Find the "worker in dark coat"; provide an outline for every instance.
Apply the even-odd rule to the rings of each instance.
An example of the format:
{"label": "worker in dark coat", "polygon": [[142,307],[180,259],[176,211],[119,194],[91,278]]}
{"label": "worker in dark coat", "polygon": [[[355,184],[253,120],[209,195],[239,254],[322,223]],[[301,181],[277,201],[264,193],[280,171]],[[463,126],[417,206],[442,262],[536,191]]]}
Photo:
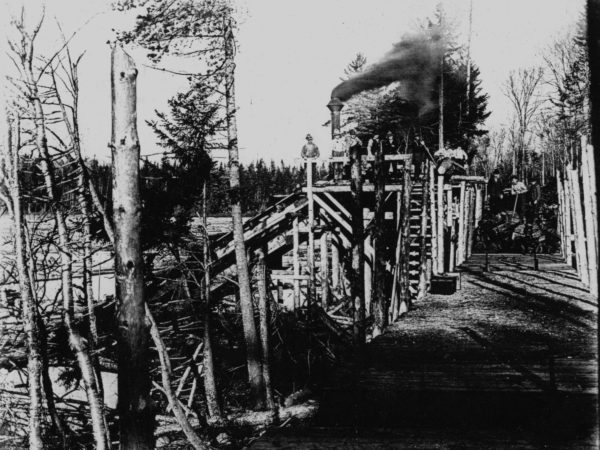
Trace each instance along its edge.
{"label": "worker in dark coat", "polygon": [[533,223],[539,214],[539,209],[541,205],[541,188],[537,180],[533,179],[530,184],[527,195],[527,206],[526,219],[527,223]]}
{"label": "worker in dark coat", "polygon": [[[398,144],[396,141],[392,132],[388,131],[385,138],[382,143],[384,158],[386,154],[387,155],[394,155],[398,154]],[[398,177],[397,163],[395,161],[391,162],[386,162],[384,165],[386,176],[391,179],[397,179]]]}
{"label": "worker in dark coat", "polygon": [[502,185],[500,181],[500,171],[497,169],[495,169],[492,174],[488,182],[487,191],[488,200],[490,208],[490,212],[495,215],[501,212],[504,197]]}

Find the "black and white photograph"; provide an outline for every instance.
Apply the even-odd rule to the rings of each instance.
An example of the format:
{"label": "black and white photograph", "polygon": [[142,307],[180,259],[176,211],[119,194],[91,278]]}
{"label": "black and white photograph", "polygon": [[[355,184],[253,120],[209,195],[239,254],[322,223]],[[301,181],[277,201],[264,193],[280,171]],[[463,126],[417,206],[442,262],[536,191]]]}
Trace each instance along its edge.
{"label": "black and white photograph", "polygon": [[595,162],[600,142],[600,0],[0,0],[0,450],[177,450],[600,449],[598,339],[600,163]]}

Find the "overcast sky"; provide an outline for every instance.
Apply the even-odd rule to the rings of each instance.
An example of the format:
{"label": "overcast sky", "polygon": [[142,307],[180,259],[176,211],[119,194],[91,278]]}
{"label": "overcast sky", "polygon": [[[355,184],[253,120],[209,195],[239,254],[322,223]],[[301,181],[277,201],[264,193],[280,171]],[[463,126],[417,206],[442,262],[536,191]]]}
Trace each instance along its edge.
{"label": "overcast sky", "polygon": [[[375,62],[405,33],[415,29],[419,22],[433,13],[437,0],[372,0],[368,2],[356,0],[241,0],[237,3],[241,18],[236,78],[240,154],[243,162],[260,158],[292,161],[298,156],[306,132],[312,133],[323,154],[328,152],[329,130],[321,125],[330,117],[325,106],[347,63],[359,52],[365,54],[369,62]],[[584,0],[473,0],[473,20],[472,59],[480,67],[484,90],[490,95],[490,116],[487,126],[496,127],[507,121],[510,108],[500,89],[510,71],[540,63],[542,50],[554,39],[570,30],[584,9]],[[109,158],[107,144],[110,138],[110,50],[106,42],[113,37],[111,29],[133,25],[134,16],[111,11],[109,0],[46,0],[46,30],[40,42],[40,50],[50,51],[61,46],[55,18],[61,22],[67,35],[79,29],[72,42],[74,53],[86,52],[80,71],[81,95],[81,127],[85,152],[105,160]],[[143,121],[154,118],[154,109],[165,110],[167,98],[186,86],[186,80],[147,68],[143,51],[130,49],[138,64],[138,112],[142,153],[151,154],[163,151],[155,145],[153,135]],[[459,30],[459,39],[466,42],[469,0],[445,0],[444,8]],[[40,0],[23,0],[33,15]],[[9,9],[14,11],[19,1],[12,0]]]}

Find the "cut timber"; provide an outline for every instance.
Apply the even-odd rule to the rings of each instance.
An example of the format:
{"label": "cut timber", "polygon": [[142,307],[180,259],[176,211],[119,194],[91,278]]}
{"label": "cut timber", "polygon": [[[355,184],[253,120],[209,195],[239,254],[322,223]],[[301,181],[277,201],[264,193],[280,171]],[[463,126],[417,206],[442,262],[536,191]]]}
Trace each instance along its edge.
{"label": "cut timber", "polygon": [[589,274],[588,267],[587,248],[585,242],[585,232],[579,176],[577,169],[567,169],[569,174],[572,194],[576,241],[579,273],[582,282],[589,287]]}
{"label": "cut timber", "polygon": [[322,232],[320,240],[320,252],[321,286],[321,304],[324,309],[327,309],[329,302],[330,295],[329,276],[328,236],[331,232]]}
{"label": "cut timber", "polygon": [[433,274],[438,274],[438,267],[437,260],[438,254],[437,247],[438,249],[437,232],[437,212],[436,214],[437,205],[435,193],[436,192],[435,173],[435,165],[431,163],[429,170],[429,193],[430,199],[429,198],[432,237],[431,248],[432,260],[432,270]]}
{"label": "cut timber", "polygon": [[293,221],[293,265],[294,287],[294,307],[296,310],[300,307],[301,303],[300,297],[301,293],[300,288],[300,262],[299,249],[300,245],[299,230],[299,220],[296,216]]}
{"label": "cut timber", "polygon": [[436,232],[437,236],[437,273],[442,274],[444,271],[444,250],[445,248],[444,241],[444,178],[442,175],[438,175],[437,180],[437,206],[436,210],[437,214],[437,228]]}
{"label": "cut timber", "polygon": [[583,190],[585,229],[588,260],[589,282],[590,292],[594,295],[598,295],[597,256],[597,246],[595,234],[596,226],[596,219],[593,207],[593,198],[591,184],[591,179],[589,175],[589,168],[587,162],[589,157],[588,152],[589,152],[586,138],[584,136],[581,143],[582,149],[582,158],[583,162],[581,167],[582,171],[582,182]]}
{"label": "cut timber", "polygon": [[487,182],[486,181],[485,177],[481,176],[458,175],[457,175],[453,175],[450,179],[451,182],[462,182],[479,183],[484,184]]}

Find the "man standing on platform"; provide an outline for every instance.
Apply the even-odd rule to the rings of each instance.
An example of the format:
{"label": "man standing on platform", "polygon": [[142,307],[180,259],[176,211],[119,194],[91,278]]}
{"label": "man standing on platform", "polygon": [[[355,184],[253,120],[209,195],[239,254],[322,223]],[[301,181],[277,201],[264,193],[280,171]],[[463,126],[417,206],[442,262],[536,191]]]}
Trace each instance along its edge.
{"label": "man standing on platform", "polygon": [[[348,153],[350,155],[354,147],[358,146],[362,147],[362,142],[356,135],[355,129],[351,129],[346,136],[345,142],[346,146],[346,150]],[[351,168],[349,162],[346,167],[346,178],[349,179],[350,177],[350,172]],[[362,155],[362,148],[357,154]]]}
{"label": "man standing on platform", "polygon": [[[333,136],[332,146],[331,151],[331,157],[334,158],[348,157],[347,147],[344,139],[343,139],[338,131],[336,131]],[[330,164],[330,170],[329,179],[333,179],[334,181],[338,181],[342,179],[343,174],[343,170],[344,162],[334,162]]]}
{"label": "man standing on platform", "polygon": [[[386,154],[387,155],[396,155],[398,152],[398,145],[395,140],[393,133],[389,130],[386,134],[386,138],[383,142],[383,150],[384,158]],[[385,163],[384,166],[386,175],[393,179],[398,177],[397,163],[395,161],[391,163]]]}
{"label": "man standing on platform", "polygon": [[306,134],[306,142],[303,146],[301,152],[301,156],[305,161],[305,167],[307,171],[308,169],[307,165],[309,159],[312,160],[312,165],[313,182],[316,178],[317,173],[316,170],[316,163],[315,159],[319,157],[320,153],[317,145],[313,142],[313,138],[310,134]]}
{"label": "man standing on platform", "polygon": [[[369,139],[367,146],[367,157],[374,157],[380,150],[382,143],[379,134],[375,133],[371,139]],[[367,167],[366,172],[366,179],[372,180],[374,173],[374,165],[371,161],[366,164]]]}

